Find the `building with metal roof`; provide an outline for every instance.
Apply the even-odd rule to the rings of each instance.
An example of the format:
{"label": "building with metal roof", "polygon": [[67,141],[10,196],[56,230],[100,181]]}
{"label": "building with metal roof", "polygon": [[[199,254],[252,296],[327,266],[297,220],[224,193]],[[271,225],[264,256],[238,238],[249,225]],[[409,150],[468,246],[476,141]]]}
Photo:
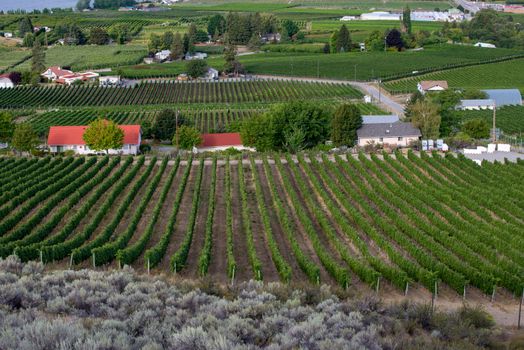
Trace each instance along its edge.
{"label": "building with metal roof", "polygon": [[467,99],[465,100],[461,100],[459,104],[460,105],[457,105],[456,109],[461,110],[472,110],[493,109],[495,104],[495,101],[491,99]]}
{"label": "building with metal roof", "polygon": [[497,108],[508,105],[522,105],[522,97],[519,89],[490,89],[486,90],[481,90],[486,93],[489,99],[494,100]]}
{"label": "building with metal roof", "polygon": [[371,124],[390,123],[394,123],[399,122],[400,119],[399,119],[398,115],[364,115],[362,116],[363,122],[363,124]]}

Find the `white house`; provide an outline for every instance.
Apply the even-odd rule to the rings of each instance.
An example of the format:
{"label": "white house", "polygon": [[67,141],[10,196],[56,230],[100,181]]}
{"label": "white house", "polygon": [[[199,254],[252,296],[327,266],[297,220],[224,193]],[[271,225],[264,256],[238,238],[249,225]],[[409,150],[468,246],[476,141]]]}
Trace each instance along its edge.
{"label": "white house", "polygon": [[217,70],[213,68],[209,68],[205,76],[206,79],[215,80],[217,80],[219,78],[219,74],[218,70]]}
{"label": "white house", "polygon": [[171,52],[170,50],[164,50],[157,52],[155,55],[155,60],[159,62],[162,62],[167,60],[170,58]]}
{"label": "white house", "polygon": [[120,85],[121,81],[121,80],[120,76],[101,76],[99,79],[99,85],[102,86],[116,86]]}
{"label": "white house", "polygon": [[65,75],[55,80],[55,82],[59,84],[70,85],[77,81],[85,81],[83,82],[91,81],[95,81],[99,76],[99,74],[95,72],[84,72],[82,73],[76,73]]}
{"label": "white house", "polygon": [[0,75],[0,88],[13,88],[15,85],[8,75],[7,74],[5,75]]}
{"label": "white house", "polygon": [[207,53],[197,52],[193,53],[195,54],[186,53],[185,58],[185,60],[192,60],[199,59],[203,59],[207,58]]}
{"label": "white house", "polygon": [[495,101],[491,99],[469,99],[465,100],[461,100],[459,104],[456,108],[456,109],[461,110],[483,110],[488,109],[493,110],[495,103]]}
{"label": "white house", "polygon": [[[98,153],[88,147],[83,139],[83,135],[88,126],[52,126],[49,130],[48,140],[47,144],[51,152],[58,153],[70,150],[74,151],[77,154],[93,154]],[[123,148],[109,150],[109,154],[115,154],[134,155],[138,154],[141,142],[141,129],[140,125],[118,125],[124,132]]]}
{"label": "white house", "polygon": [[261,42],[264,43],[279,42],[281,41],[281,37],[280,33],[267,33],[261,36]]}
{"label": "white house", "polygon": [[409,146],[411,142],[420,140],[421,134],[420,130],[412,126],[412,123],[400,122],[393,123],[379,123],[363,124],[362,127],[357,130],[358,146],[363,147],[369,144],[385,144],[394,145],[400,147],[405,147]]}
{"label": "white house", "polygon": [[447,81],[420,81],[417,85],[417,89],[423,94],[427,93],[428,92],[436,92],[443,91],[448,89],[448,85]]}
{"label": "white house", "polygon": [[488,48],[495,48],[497,47],[493,44],[489,43],[477,42],[478,43],[474,44],[475,47]]}
{"label": "white house", "polygon": [[50,67],[44,72],[40,75],[49,80],[54,81],[61,78],[65,76],[74,74],[72,71],[64,69],[58,66],[54,66]]}
{"label": "white house", "polygon": [[7,38],[12,38],[13,36],[14,35],[10,32],[4,32],[4,37]]}

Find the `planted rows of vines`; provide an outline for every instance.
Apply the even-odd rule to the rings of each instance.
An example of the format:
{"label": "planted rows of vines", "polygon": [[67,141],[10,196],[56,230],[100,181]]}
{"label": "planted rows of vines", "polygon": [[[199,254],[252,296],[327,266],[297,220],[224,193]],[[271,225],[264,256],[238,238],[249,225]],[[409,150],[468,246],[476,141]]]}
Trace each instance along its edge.
{"label": "planted rows of vines", "polygon": [[109,158],[0,158],[0,257],[17,254],[23,261],[34,260],[76,266],[130,265],[148,271],[181,273],[194,277],[209,275],[220,280],[253,278],[266,281],[330,283],[346,288],[359,281],[378,289],[384,282],[404,292],[417,285],[435,293],[442,284],[461,295],[472,287],[490,296],[501,288],[516,294],[522,293],[524,257],[524,185],[521,180],[524,163],[486,163],[480,166],[462,157],[431,154],[390,155],[329,156],[312,154],[261,156],[241,159],[195,158],[181,159]]}

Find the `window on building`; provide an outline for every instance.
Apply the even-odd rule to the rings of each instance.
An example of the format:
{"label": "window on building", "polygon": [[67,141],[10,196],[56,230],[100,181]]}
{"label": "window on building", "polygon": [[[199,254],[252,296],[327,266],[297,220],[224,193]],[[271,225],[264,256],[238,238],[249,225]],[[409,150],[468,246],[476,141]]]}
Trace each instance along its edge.
{"label": "window on building", "polygon": [[398,137],[398,141],[403,141],[403,137]]}

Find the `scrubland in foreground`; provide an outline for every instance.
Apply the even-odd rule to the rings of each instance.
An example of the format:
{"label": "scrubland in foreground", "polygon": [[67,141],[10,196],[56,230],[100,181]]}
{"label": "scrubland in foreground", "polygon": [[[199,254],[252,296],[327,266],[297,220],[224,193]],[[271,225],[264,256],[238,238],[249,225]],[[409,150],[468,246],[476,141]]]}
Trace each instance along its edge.
{"label": "scrubland in foreground", "polygon": [[176,282],[139,275],[130,269],[111,272],[84,270],[45,271],[42,265],[34,262],[22,263],[14,256],[0,261],[0,349],[239,349],[422,349],[462,349],[507,348],[497,344],[504,336],[503,331],[496,329],[490,317],[481,309],[467,307],[448,313],[438,311],[432,312],[429,305],[402,303],[387,306],[374,297],[360,298],[325,285],[320,287],[308,286],[294,288],[278,283],[245,282],[232,288],[204,282]]}

